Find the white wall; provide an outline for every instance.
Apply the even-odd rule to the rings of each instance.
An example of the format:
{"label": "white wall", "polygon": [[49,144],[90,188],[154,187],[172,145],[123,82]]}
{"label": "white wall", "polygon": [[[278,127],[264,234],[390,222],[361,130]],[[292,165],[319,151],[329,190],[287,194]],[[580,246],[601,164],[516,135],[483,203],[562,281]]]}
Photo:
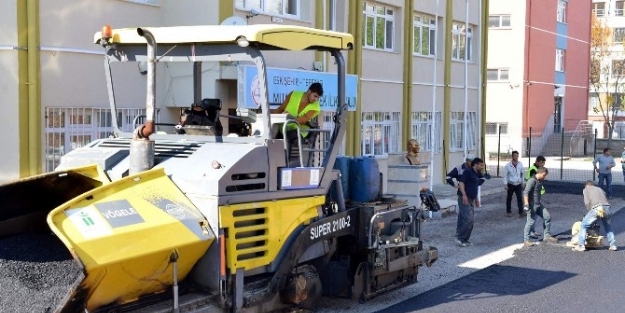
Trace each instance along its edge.
{"label": "white wall", "polygon": [[[509,68],[509,81],[487,82],[487,105],[486,122],[508,123],[508,136],[502,136],[501,150],[506,152],[509,146],[518,151],[522,148],[522,135],[524,87],[525,24],[526,14],[526,1],[491,0],[489,15],[511,15],[511,27],[499,29],[489,29],[488,55],[487,67],[490,69]],[[487,150],[492,152],[497,150],[497,136],[487,136]]]}
{"label": "white wall", "polygon": [[18,52],[11,47],[17,47],[17,22],[16,5],[17,1],[0,1],[0,12],[10,12],[13,14],[0,14],[0,30],[0,68],[0,87],[0,107],[2,108],[0,116],[0,146],[4,152],[0,161],[0,182],[14,179],[18,177],[19,173],[19,153],[6,153],[9,151],[19,151],[19,129],[18,108],[17,104],[19,99],[18,94]]}

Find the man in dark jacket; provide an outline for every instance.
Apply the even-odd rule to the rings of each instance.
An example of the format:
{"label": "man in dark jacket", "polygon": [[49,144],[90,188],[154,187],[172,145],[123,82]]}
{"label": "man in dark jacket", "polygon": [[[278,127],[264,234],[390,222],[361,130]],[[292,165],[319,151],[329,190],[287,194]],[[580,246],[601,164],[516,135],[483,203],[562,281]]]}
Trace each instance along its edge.
{"label": "man in dark jacket", "polygon": [[454,181],[454,179],[458,182],[464,171],[470,168],[471,168],[471,163],[475,157],[471,154],[468,154],[465,158],[465,162],[455,167],[447,174],[446,178],[446,182],[453,187],[456,188],[458,187]]}
{"label": "man in dark jacket", "polygon": [[536,174],[527,181],[526,186],[523,193],[524,197],[524,211],[528,212],[524,232],[524,246],[532,246],[533,244],[530,240],[530,231],[532,226],[535,222],[536,216],[540,216],[543,220],[544,230],[543,242],[558,242],[556,238],[552,237],[550,233],[551,219],[549,212],[541,203],[542,189],[543,180],[548,176],[548,168],[542,167],[536,170]]}
{"label": "man in dark jacket", "polygon": [[478,193],[478,187],[484,182],[482,172],[483,162],[481,158],[476,158],[471,161],[471,167],[465,170],[464,170],[458,181],[458,206],[459,210],[456,233],[456,241],[460,247],[464,247],[472,245],[469,241],[474,225],[474,211],[475,203]]}

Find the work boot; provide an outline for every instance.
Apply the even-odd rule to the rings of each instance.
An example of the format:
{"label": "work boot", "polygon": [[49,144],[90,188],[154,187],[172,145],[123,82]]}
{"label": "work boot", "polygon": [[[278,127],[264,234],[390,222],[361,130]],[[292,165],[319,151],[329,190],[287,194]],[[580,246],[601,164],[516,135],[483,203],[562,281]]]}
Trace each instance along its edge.
{"label": "work boot", "polygon": [[609,251],[617,251],[618,250],[617,246],[610,246],[609,249]]}
{"label": "work boot", "polygon": [[586,250],[585,246],[581,246],[579,245],[577,246],[572,249],[573,251],[577,251],[582,252]]}
{"label": "work boot", "polygon": [[548,235],[544,237],[543,240],[545,242],[557,243],[558,241],[558,239],[549,235]]}
{"label": "work boot", "polygon": [[524,241],[524,246],[526,247],[530,247],[534,245],[534,243],[528,240]]}

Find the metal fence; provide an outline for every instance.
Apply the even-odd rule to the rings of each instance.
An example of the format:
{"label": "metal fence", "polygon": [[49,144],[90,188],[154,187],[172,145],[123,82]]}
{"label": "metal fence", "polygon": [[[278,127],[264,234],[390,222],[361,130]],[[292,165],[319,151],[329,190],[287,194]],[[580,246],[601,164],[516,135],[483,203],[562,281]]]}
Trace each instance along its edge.
{"label": "metal fence", "polygon": [[516,132],[504,125],[498,125],[496,132],[493,128],[487,129],[487,134],[485,140],[486,155],[485,159],[487,171],[493,176],[499,177],[503,176],[503,168],[511,159],[512,151],[518,151],[525,170],[534,163],[537,156],[543,156],[547,159],[545,165],[549,170],[549,180],[579,181],[596,180],[597,176],[592,163],[597,156],[603,153],[603,148],[610,147],[617,166],[613,170],[613,183],[624,184],[624,173],[621,166],[621,155],[624,151],[625,139],[617,138],[610,140],[598,137],[597,132],[589,121],[582,121],[575,127],[568,128],[558,127],[543,129],[537,129],[531,128],[524,132],[520,131]]}

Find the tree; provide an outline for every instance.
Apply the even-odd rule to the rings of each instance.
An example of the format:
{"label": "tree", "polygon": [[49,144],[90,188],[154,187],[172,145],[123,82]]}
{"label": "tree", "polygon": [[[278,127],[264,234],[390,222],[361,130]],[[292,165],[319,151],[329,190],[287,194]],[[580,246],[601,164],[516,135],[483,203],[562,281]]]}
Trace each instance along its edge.
{"label": "tree", "polygon": [[625,33],[620,29],[613,31],[610,27],[606,26],[604,21],[593,16],[591,22],[590,55],[590,82],[591,92],[597,93],[597,106],[592,109],[596,114],[601,113],[608,130],[608,140],[610,145],[615,125],[615,118],[619,112],[625,109],[622,93],[624,89],[625,79],[625,62],[622,52],[615,48],[622,44],[625,39]]}

